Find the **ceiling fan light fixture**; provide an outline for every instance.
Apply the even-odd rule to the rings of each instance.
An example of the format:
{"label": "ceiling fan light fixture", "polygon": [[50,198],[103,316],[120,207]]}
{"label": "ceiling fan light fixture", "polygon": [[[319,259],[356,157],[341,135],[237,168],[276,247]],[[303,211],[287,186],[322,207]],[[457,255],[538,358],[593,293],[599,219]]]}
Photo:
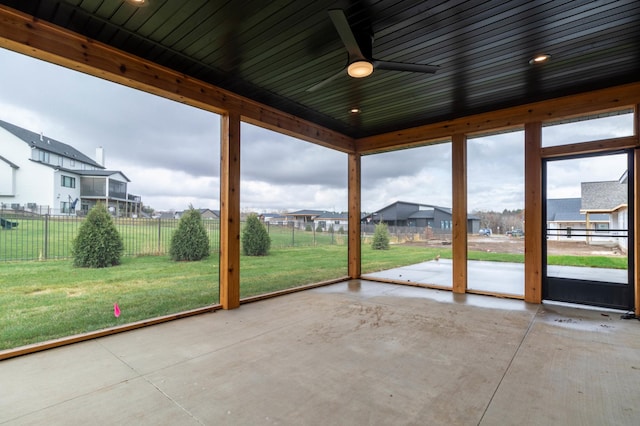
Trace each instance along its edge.
{"label": "ceiling fan light fixture", "polygon": [[368,76],[373,73],[373,65],[371,62],[364,60],[360,60],[350,63],[347,69],[349,76],[356,78],[363,78]]}

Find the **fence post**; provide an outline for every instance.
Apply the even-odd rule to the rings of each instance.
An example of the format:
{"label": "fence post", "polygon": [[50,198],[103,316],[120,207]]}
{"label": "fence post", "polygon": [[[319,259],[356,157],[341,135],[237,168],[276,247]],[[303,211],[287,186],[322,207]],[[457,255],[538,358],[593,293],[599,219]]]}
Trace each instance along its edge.
{"label": "fence post", "polygon": [[295,247],[295,236],[294,238],[295,230],[295,223],[293,223],[292,226],[292,247]]}
{"label": "fence post", "polygon": [[45,219],[44,226],[44,236],[43,255],[43,259],[47,259],[48,257],[48,250],[49,230],[48,232],[49,224],[49,214],[45,214],[44,219]]}
{"label": "fence post", "polygon": [[157,253],[160,254],[161,252],[161,219],[162,218],[158,217],[158,242]]}

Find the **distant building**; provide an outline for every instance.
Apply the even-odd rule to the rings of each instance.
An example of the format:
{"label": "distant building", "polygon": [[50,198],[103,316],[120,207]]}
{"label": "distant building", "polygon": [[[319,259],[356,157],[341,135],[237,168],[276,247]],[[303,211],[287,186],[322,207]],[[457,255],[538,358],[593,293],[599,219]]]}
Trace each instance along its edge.
{"label": "distant building", "polygon": [[[381,222],[386,223],[388,226],[401,227],[431,228],[435,233],[450,233],[452,229],[452,213],[451,208],[425,204],[397,201],[379,210],[368,215],[363,218],[363,224],[371,223],[376,224]],[[479,230],[480,220],[477,216],[469,214],[467,217],[468,222],[467,227],[467,232],[476,234]]]}
{"label": "distant building", "polygon": [[313,225],[316,218],[326,212],[319,210],[299,210],[297,211],[283,214],[286,218],[286,223],[290,226],[290,224],[297,228],[305,229],[307,224]]}
{"label": "distant building", "polygon": [[548,199],[546,205],[547,210],[546,217],[548,232],[547,238],[553,240],[564,240],[585,241],[589,243],[615,243],[622,249],[626,251],[628,247],[628,175],[625,171],[620,179],[613,181],[581,182],[581,198]]}
{"label": "distant building", "polygon": [[[104,152],[101,147],[96,150],[96,160],[92,159],[69,145],[0,120],[0,200],[3,208],[55,214],[69,214],[86,213],[98,202],[103,202],[115,216],[129,216],[139,213],[141,206],[141,197],[129,193],[127,186],[130,181],[121,171],[110,171],[104,167]],[[48,206],[51,210],[41,211],[41,206]]]}

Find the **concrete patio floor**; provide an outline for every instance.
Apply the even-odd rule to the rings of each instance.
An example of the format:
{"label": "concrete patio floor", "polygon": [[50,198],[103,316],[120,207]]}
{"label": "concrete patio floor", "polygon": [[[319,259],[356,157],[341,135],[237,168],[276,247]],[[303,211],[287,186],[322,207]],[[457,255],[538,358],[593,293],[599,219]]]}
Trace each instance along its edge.
{"label": "concrete patio floor", "polygon": [[[467,265],[468,282],[466,288],[480,292],[520,297],[524,297],[524,264],[518,263],[468,260]],[[441,259],[437,261],[433,260],[366,274],[364,278],[387,280],[395,282],[409,282],[435,285],[452,288],[452,259]],[[600,268],[561,266],[548,266],[548,276],[620,283],[627,283],[629,279],[627,270]]]}
{"label": "concrete patio floor", "polygon": [[297,425],[640,425],[640,321],[620,319],[620,313],[554,305],[529,305],[523,301],[355,280],[244,305],[236,310],[205,314],[8,360],[0,362],[0,424],[42,424],[245,425],[266,424]]}

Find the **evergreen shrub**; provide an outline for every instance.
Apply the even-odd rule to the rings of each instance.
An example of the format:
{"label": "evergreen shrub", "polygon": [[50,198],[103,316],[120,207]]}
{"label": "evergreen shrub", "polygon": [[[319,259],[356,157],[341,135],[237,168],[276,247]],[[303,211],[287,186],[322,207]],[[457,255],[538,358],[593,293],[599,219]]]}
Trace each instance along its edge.
{"label": "evergreen shrub", "polygon": [[381,223],[376,225],[373,239],[372,244],[372,249],[377,250],[385,250],[389,249],[389,237],[388,228],[385,223]]}
{"label": "evergreen shrub", "polygon": [[271,239],[264,225],[260,221],[256,214],[250,214],[247,218],[245,226],[242,235],[242,245],[243,253],[248,256],[264,256],[268,254],[271,244]]}
{"label": "evergreen shrub", "polygon": [[124,251],[124,243],[107,209],[104,204],[98,202],[89,212],[86,218],[80,227],[77,235],[72,242],[72,253],[74,261],[74,266],[80,267],[101,268],[120,264],[120,259]]}
{"label": "evergreen shrub", "polygon": [[172,260],[179,261],[199,261],[209,256],[210,252],[210,245],[208,236],[203,224],[201,215],[199,211],[190,206],[189,210],[184,213],[179,222],[178,227],[174,232],[171,239],[169,253]]}

